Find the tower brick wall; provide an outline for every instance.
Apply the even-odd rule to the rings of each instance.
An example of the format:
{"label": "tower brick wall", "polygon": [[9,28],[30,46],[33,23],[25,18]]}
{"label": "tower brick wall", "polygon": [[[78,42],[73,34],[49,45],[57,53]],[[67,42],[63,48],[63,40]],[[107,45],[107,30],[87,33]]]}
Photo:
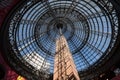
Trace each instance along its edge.
{"label": "tower brick wall", "polygon": [[62,34],[56,41],[56,51],[54,63],[54,76],[53,80],[80,80],[78,73],[76,69],[76,67],[73,60],[72,55],[70,52],[67,42],[64,36]]}

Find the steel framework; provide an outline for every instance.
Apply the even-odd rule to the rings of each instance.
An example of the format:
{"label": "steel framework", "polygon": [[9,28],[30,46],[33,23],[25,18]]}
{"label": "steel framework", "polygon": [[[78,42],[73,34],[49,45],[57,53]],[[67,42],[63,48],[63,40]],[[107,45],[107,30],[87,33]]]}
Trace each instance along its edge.
{"label": "steel framework", "polygon": [[[105,71],[106,70],[99,70],[98,72],[94,72],[99,68],[103,66],[110,58],[113,54],[116,49],[118,41],[119,41],[119,16],[118,18],[120,8],[117,4],[115,7],[115,2],[111,0],[70,0],[72,1],[64,0],[41,0],[43,1],[37,0],[27,0],[23,1],[20,1],[18,5],[11,11],[4,22],[3,26],[6,26],[1,29],[1,32],[3,51],[7,57],[7,60],[11,67],[15,69],[18,73],[22,75],[28,79],[32,80],[41,78],[41,79],[45,80],[47,79],[46,75],[50,75],[45,72],[37,71],[35,67],[29,64],[23,57],[23,56],[28,54],[32,52],[35,52],[41,56],[52,65],[50,67],[50,72],[52,75],[53,71],[54,60],[55,50],[55,42],[58,34],[58,30],[56,27],[57,23],[59,22],[63,24],[62,32],[66,39],[70,48],[70,50],[73,56],[74,61],[81,77],[81,79],[90,79],[96,76]],[[40,62],[43,66],[40,68],[44,68],[45,65],[44,62]]]}

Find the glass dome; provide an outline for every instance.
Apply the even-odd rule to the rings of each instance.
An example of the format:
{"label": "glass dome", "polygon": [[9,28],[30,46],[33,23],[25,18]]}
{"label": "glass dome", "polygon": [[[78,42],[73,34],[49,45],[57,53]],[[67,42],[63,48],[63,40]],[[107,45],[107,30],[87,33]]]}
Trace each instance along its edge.
{"label": "glass dome", "polygon": [[21,68],[27,70],[29,73],[29,68],[33,71],[30,73],[38,75],[40,71],[45,71],[46,74],[53,74],[54,62],[54,57],[56,45],[56,38],[59,36],[57,24],[61,24],[63,25],[62,30],[62,32],[66,39],[68,43],[68,45],[73,56],[74,62],[76,66],[76,67],[79,72],[88,70],[91,67],[96,65],[109,55],[115,43],[117,37],[118,27],[118,22],[115,10],[114,10],[112,5],[109,1],[109,5],[104,6],[106,5],[104,4],[108,2],[108,0],[103,1],[93,0],[41,0],[43,1],[37,0],[32,0],[26,1],[28,0],[21,2],[22,6],[20,5],[16,6],[16,7],[11,13],[9,17],[10,17],[8,21],[7,28],[6,27],[7,34],[5,34],[9,44],[5,44],[8,45],[10,53],[8,55],[12,57],[8,59],[14,58],[11,60],[15,60],[20,62],[18,63],[13,64],[15,61],[9,63],[13,66],[18,65],[16,64],[22,63]]}

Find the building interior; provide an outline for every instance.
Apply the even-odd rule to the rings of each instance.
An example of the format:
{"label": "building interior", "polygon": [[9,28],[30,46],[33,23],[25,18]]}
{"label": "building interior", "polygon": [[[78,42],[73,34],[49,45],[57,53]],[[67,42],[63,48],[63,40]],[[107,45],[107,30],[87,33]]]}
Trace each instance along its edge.
{"label": "building interior", "polygon": [[0,80],[120,80],[120,22],[120,0],[0,0]]}

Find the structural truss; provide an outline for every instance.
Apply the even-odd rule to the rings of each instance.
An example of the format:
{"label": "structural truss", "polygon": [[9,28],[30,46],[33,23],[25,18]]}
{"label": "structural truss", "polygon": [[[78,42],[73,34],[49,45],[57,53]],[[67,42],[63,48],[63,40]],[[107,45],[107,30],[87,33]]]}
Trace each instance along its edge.
{"label": "structural truss", "polygon": [[[11,67],[15,69],[18,73],[25,77],[29,80],[32,80],[41,78],[41,80],[48,79],[49,76],[53,74],[54,63],[54,59],[56,44],[56,39],[58,36],[58,30],[56,26],[58,22],[62,23],[63,25],[62,32],[68,43],[69,48],[72,55],[78,72],[82,79],[86,78],[90,79],[96,76],[105,71],[106,70],[103,70],[95,71],[104,64],[112,55],[117,45],[116,43],[119,41],[118,34],[119,36],[119,24],[118,22],[119,18],[117,12],[117,8],[116,10],[113,6],[115,3],[110,0],[21,0],[18,5],[15,6],[8,15],[5,20],[3,26],[4,26],[1,30],[2,35],[1,35],[3,43],[2,43],[4,55],[7,56],[7,60]],[[33,62],[36,66],[34,66],[25,58],[30,58],[32,53],[36,53],[36,56],[31,58]],[[39,63],[34,63],[35,59]],[[39,70],[35,67],[39,66]],[[48,65],[49,63],[49,67],[45,67]]]}

